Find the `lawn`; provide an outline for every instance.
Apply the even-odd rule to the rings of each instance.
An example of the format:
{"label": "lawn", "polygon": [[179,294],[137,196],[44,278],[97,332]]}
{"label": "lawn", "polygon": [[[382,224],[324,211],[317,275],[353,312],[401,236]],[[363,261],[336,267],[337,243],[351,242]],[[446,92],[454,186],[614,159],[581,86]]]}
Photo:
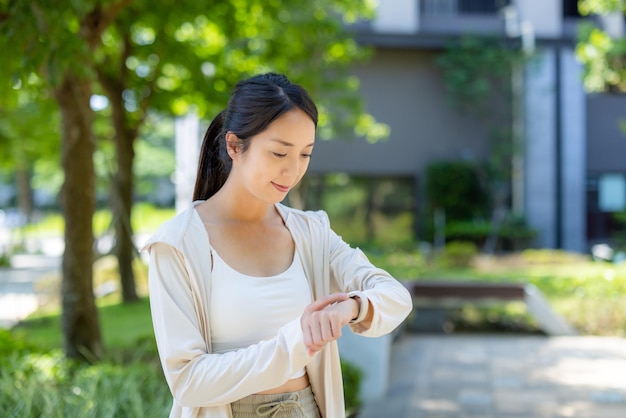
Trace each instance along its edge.
{"label": "lawn", "polygon": [[[105,345],[117,350],[125,350],[133,348],[145,340],[152,340],[154,337],[150,315],[149,298],[142,298],[138,302],[126,304],[120,303],[118,295],[98,301],[98,310],[102,335]],[[62,347],[61,318],[58,311],[40,315],[35,315],[31,318],[18,324],[12,331],[15,336],[45,351],[63,348]]]}

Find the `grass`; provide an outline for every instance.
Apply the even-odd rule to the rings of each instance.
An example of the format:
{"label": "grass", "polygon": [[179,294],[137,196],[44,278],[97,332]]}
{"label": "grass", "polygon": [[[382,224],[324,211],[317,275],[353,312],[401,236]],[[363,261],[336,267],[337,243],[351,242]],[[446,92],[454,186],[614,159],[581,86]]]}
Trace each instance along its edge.
{"label": "grass", "polygon": [[[133,230],[137,233],[146,233],[155,231],[161,224],[175,215],[175,209],[171,208],[158,208],[150,204],[144,203],[138,203],[133,206],[132,217],[132,222]],[[64,229],[64,220],[61,213],[49,213],[44,216],[38,221],[30,225],[25,226],[20,232],[26,235],[45,235],[62,236]],[[93,222],[94,234],[98,236],[103,234],[110,230],[112,218],[110,209],[99,209],[94,213]]]}
{"label": "grass", "polygon": [[137,362],[122,364],[103,362],[93,365],[79,365],[65,359],[59,350],[47,354],[35,353],[14,353],[0,359],[0,408],[3,418],[14,418],[35,417],[39,418],[92,417],[129,417],[142,418],[167,416],[171,405],[171,397],[160,370],[152,364]]}
{"label": "grass", "polygon": [[[105,346],[123,350],[135,347],[139,341],[149,340],[154,338],[150,315],[149,300],[145,297],[134,303],[127,304],[119,303],[119,297],[98,300],[98,310],[102,335]],[[60,349],[62,345],[61,317],[59,312],[52,312],[45,315],[35,316],[17,325],[12,332],[16,337],[45,351]]]}
{"label": "grass", "polygon": [[[626,336],[626,264],[618,265],[592,261],[582,255],[549,250],[531,250],[506,256],[476,256],[471,264],[463,268],[450,268],[433,257],[425,257],[416,250],[395,250],[387,253],[370,248],[366,253],[373,262],[401,280],[471,280],[497,282],[531,283],[541,290],[550,302],[554,310],[562,315],[583,334]],[[135,304],[119,304],[119,294],[114,294],[98,301],[102,336],[106,346],[121,348],[130,348],[139,341],[153,338],[148,299],[144,298]],[[58,307],[56,312],[41,314],[24,322],[14,330],[14,334],[38,346],[50,349],[62,347]],[[496,308],[480,309],[465,308],[456,316],[470,322],[473,327],[479,329],[481,322],[490,327],[494,317],[502,317],[502,321],[513,320],[518,321],[523,316],[519,311],[519,306],[503,304]],[[118,280],[114,260],[110,257],[96,262],[95,282],[100,283],[107,280]],[[145,290],[139,294],[146,295],[145,265],[137,268],[136,273],[138,286]]]}
{"label": "grass", "polygon": [[[504,256],[484,256],[476,255],[468,266],[453,269],[440,262],[436,257],[428,258],[421,255],[415,250],[397,251],[392,254],[388,254],[372,252],[368,253],[373,262],[401,280],[468,280],[472,281],[529,283],[535,285],[546,297],[555,311],[563,316],[583,334],[598,335],[626,336],[626,265],[591,261],[588,256],[555,250],[531,250]],[[506,305],[502,305],[503,310],[507,309]]]}
{"label": "grass", "polygon": [[[21,323],[10,332],[10,342],[0,330],[0,409],[5,417],[28,417],[51,418],[70,416],[96,417],[105,416],[132,416],[136,417],[167,416],[171,398],[158,364],[150,313],[149,301],[146,297],[133,304],[120,304],[120,295],[115,293],[98,300],[100,326],[107,355],[106,360],[92,366],[76,366],[64,359],[62,354],[61,319],[59,311],[38,314]],[[532,283],[542,290],[556,310],[561,313],[584,334],[611,335],[626,335],[626,266],[592,262],[586,256],[546,250],[530,250],[519,254],[496,257],[475,256],[468,265],[451,267],[443,258],[425,256],[414,250],[395,249],[386,252],[370,247],[366,252],[372,261],[399,279],[427,279],[501,281]],[[527,317],[521,304],[504,304],[484,309],[474,306],[464,306],[453,312],[451,317],[459,326],[456,331],[533,332],[527,325]],[[117,280],[114,263],[109,259],[101,259],[95,266],[96,281]],[[345,370],[346,388],[358,386],[358,377]],[[346,393],[346,400],[355,407],[359,401],[354,393]],[[144,283],[145,269],[139,268],[138,283]],[[37,347],[32,352],[23,347]],[[349,383],[353,377],[357,382]]]}

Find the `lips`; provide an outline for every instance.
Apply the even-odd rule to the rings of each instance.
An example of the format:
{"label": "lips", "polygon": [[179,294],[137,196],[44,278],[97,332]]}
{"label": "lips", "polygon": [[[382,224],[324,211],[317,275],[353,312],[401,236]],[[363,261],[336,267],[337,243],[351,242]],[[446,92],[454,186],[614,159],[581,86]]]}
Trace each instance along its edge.
{"label": "lips", "polygon": [[273,182],[272,181],[272,185],[279,191],[283,193],[287,193],[290,189],[290,187],[277,184]]}

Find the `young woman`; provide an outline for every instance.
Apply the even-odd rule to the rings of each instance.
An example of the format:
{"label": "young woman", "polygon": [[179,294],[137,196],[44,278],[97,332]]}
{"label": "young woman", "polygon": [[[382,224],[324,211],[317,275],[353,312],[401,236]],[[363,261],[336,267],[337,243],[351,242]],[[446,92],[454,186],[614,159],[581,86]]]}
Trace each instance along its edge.
{"label": "young woman", "polygon": [[325,212],[303,212],[279,204],[306,172],[314,145],[318,111],[307,92],[280,74],[263,74],[240,82],[235,88],[226,109],[213,120],[204,137],[192,207],[164,224],[145,246],[150,251],[149,284],[152,316],[158,349],[166,379],[174,398],[170,417],[273,417],[339,418],[345,415],[340,364],[336,340],[340,337],[344,324],[360,335],[376,337],[390,332],[404,320],[412,308],[411,298],[406,289],[386,272],[373,266],[360,250],[352,248],[331,230]]}

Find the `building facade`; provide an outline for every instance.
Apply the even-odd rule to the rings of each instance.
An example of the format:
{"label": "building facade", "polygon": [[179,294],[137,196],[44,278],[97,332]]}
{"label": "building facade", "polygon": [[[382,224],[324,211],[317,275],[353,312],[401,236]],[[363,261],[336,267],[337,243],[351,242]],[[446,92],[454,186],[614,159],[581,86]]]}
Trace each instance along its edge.
{"label": "building facade", "polygon": [[387,141],[369,144],[363,139],[319,141],[309,170],[314,173],[344,172],[350,174],[414,177],[419,186],[427,166],[434,161],[459,159],[485,161],[492,151],[487,127],[476,118],[450,105],[440,68],[435,62],[450,41],[466,35],[504,37],[519,47],[533,52],[513,83],[519,83],[521,93],[512,105],[515,110],[511,122],[521,137],[521,151],[514,162],[512,210],[524,216],[528,224],[538,232],[534,246],[584,252],[595,242],[609,238],[611,226],[603,210],[623,208],[626,189],[626,142],[618,121],[626,107],[620,96],[607,101],[602,97],[585,94],[582,82],[582,69],[574,54],[576,27],[582,18],[577,14],[577,0],[381,0],[374,21],[355,25],[353,29],[358,42],[373,48],[375,52],[368,62],[355,66],[354,72],[360,79],[361,92],[368,110],[377,120],[390,125],[391,133]]}

